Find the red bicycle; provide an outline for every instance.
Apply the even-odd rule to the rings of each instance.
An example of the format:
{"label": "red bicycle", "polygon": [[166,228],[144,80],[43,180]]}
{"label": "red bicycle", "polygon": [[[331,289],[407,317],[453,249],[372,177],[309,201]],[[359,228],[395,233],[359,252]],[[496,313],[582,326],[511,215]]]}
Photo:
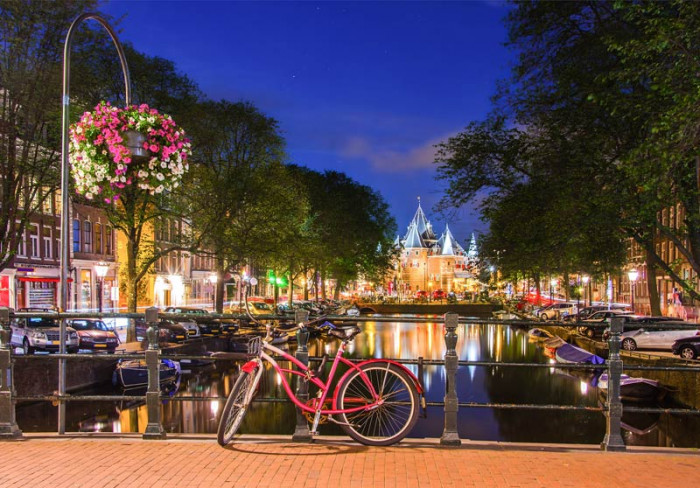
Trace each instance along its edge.
{"label": "red bicycle", "polygon": [[[324,356],[319,367],[313,370],[288,353],[271,345],[260,337],[254,338],[249,345],[249,353],[216,353],[219,357],[241,359],[243,354],[248,360],[241,368],[241,372],[230,393],[221,415],[218,427],[217,438],[219,444],[225,446],[233,440],[256,393],[256,389],[264,369],[262,362],[267,361],[280,376],[284,390],[295,405],[313,419],[311,434],[315,435],[322,417],[341,426],[350,437],[365,445],[384,446],[397,443],[409,434],[418,419],[419,401],[425,407],[422,388],[416,376],[404,366],[395,361],[384,359],[371,359],[358,363],[354,363],[343,357],[346,347],[361,330],[356,326],[341,329],[326,321],[320,328],[326,331],[328,336],[339,339],[341,343],[335,355],[327,378],[323,380],[320,376],[328,356]],[[287,378],[288,373],[318,387],[315,396],[307,402],[302,402],[293,391]],[[329,395],[334,376],[341,362],[349,368],[338,381],[331,399]],[[296,369],[282,368],[275,359],[275,355],[280,356],[294,365]],[[284,331],[288,333],[307,327],[312,321]],[[268,338],[271,329],[268,325]]]}

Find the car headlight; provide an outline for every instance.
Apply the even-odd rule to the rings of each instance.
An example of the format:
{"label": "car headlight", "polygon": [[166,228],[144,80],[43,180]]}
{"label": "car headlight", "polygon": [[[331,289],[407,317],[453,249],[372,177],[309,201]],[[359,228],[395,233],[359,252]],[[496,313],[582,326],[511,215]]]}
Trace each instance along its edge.
{"label": "car headlight", "polygon": [[78,339],[78,337],[77,332],[70,332],[69,336],[71,340],[72,339]]}
{"label": "car headlight", "polygon": [[115,338],[108,338],[107,337],[106,342],[111,343],[116,343],[117,341],[117,339]]}

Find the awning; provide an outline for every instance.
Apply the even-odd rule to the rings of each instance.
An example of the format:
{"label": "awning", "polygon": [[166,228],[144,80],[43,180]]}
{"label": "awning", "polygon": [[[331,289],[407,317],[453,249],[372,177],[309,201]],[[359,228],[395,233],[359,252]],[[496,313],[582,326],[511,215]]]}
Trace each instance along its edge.
{"label": "awning", "polygon": [[[61,281],[60,278],[50,277],[45,277],[21,276],[17,278],[19,281],[30,282],[53,282],[57,283]],[[73,278],[68,278],[68,282],[73,282]]]}

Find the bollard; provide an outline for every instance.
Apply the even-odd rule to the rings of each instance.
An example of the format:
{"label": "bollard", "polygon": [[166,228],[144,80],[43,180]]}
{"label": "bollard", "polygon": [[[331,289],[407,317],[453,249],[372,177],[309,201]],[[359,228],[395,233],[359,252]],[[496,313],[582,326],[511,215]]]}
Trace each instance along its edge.
{"label": "bollard", "polygon": [[162,426],[162,415],[160,401],[160,366],[158,336],[158,307],[151,307],[145,310],[145,319],[148,325],[147,334],[149,344],[145,354],[145,359],[148,372],[148,386],[146,394],[147,412],[147,426],[143,435],[143,439],[166,439],[166,434]]}
{"label": "bollard", "polygon": [[[296,424],[295,431],[292,438],[293,442],[312,442],[312,437],[309,430],[308,423],[303,411],[297,407],[296,412]],[[298,347],[295,354],[296,359],[308,367],[308,347],[309,331],[300,329],[296,333]],[[308,380],[301,377],[297,377],[297,397],[302,403],[306,403],[309,397],[308,393],[309,385]],[[298,324],[308,322],[309,312],[305,310],[295,310],[295,323]]]}
{"label": "bollard", "polygon": [[14,393],[13,376],[13,367],[12,363],[10,342],[11,336],[9,308],[2,307],[0,310],[0,439],[16,439],[21,437],[22,433],[16,422],[15,402],[13,398]]}
{"label": "bollard", "polygon": [[445,414],[444,430],[440,441],[441,445],[450,446],[458,446],[462,444],[458,434],[457,425],[458,400],[456,392],[456,374],[458,366],[458,357],[456,352],[457,336],[456,329],[458,325],[458,314],[452,313],[446,313],[444,317],[445,323],[445,341],[447,350],[445,356],[446,381],[445,386],[444,410]]}
{"label": "bollard", "polygon": [[606,433],[600,448],[606,451],[624,451],[626,447],[621,435],[621,421],[623,410],[622,403],[620,397],[620,380],[623,369],[623,363],[620,357],[620,336],[623,330],[624,318],[616,317],[612,317],[611,322],[609,344],[608,373],[608,387],[606,403],[607,408],[606,417]]}

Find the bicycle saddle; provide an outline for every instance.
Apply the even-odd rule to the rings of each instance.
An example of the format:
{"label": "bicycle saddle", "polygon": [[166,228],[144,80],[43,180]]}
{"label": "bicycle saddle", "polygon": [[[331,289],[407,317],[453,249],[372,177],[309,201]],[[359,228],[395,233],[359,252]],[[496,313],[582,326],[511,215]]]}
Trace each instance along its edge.
{"label": "bicycle saddle", "polygon": [[361,332],[361,329],[357,326],[352,326],[345,328],[340,328],[332,329],[328,331],[328,335],[338,338],[344,341],[348,341],[352,340],[355,336]]}

